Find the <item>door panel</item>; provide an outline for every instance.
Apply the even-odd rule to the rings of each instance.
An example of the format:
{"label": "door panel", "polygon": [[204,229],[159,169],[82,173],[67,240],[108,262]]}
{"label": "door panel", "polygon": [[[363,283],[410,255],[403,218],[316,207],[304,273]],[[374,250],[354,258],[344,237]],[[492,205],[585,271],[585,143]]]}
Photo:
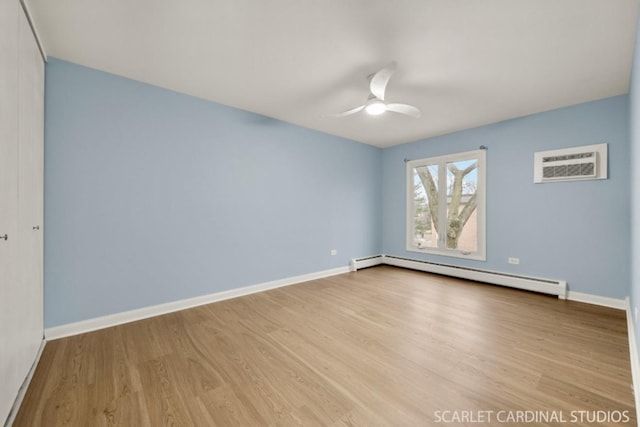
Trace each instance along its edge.
{"label": "door panel", "polygon": [[0,385],[0,423],[4,423],[22,380],[15,369],[19,356],[13,349],[20,335],[19,322],[19,308],[13,304],[18,288],[17,247],[17,184],[18,98],[18,73],[19,5],[17,1],[1,0],[0,5],[0,76],[0,235],[8,234],[8,240],[0,239]]}
{"label": "door panel", "polygon": [[[0,236],[8,235],[7,240],[0,239],[0,425],[6,420],[19,390],[36,358],[43,334],[43,293],[42,268],[43,136],[44,64],[27,20],[18,0],[0,0]],[[39,224],[38,230],[32,229]]]}
{"label": "door panel", "polygon": [[20,17],[19,69],[18,84],[19,95],[18,124],[18,252],[20,271],[21,338],[20,347],[21,360],[18,371],[26,375],[37,354],[43,335],[42,237],[43,167],[42,163],[43,149],[43,112],[44,66],[38,47],[26,17],[21,12]]}

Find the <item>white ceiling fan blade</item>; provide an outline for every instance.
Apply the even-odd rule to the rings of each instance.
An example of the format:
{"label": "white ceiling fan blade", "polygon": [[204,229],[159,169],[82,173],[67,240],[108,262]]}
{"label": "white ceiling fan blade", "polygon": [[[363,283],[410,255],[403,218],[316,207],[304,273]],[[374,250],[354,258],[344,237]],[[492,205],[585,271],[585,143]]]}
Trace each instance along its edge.
{"label": "white ceiling fan blade", "polygon": [[394,73],[397,67],[397,63],[394,61],[390,63],[390,64],[373,75],[370,82],[370,89],[371,93],[379,99],[384,100],[385,93],[386,87],[392,74]]}
{"label": "white ceiling fan blade", "polygon": [[334,114],[333,116],[337,117],[341,117],[357,113],[365,108],[365,105],[362,105],[357,107],[338,113]]}
{"label": "white ceiling fan blade", "polygon": [[411,116],[417,118],[419,118],[421,114],[420,110],[416,107],[411,105],[405,104],[391,103],[393,104],[386,104],[387,111],[390,111]]}

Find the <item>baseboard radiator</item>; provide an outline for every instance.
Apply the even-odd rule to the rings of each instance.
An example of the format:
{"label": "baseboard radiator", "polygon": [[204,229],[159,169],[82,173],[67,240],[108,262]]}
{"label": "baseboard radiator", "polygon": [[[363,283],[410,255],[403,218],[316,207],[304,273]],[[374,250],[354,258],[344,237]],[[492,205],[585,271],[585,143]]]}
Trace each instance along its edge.
{"label": "baseboard radiator", "polygon": [[564,300],[567,294],[567,281],[538,278],[490,271],[465,267],[436,263],[387,255],[374,256],[355,259],[351,260],[351,270],[353,271],[377,265],[389,265],[460,278],[542,293],[555,295]]}

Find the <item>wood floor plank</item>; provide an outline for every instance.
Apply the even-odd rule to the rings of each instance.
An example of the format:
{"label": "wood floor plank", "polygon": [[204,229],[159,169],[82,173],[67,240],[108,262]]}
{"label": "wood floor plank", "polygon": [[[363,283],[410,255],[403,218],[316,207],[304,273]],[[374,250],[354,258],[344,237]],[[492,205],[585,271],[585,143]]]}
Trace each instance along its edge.
{"label": "wood floor plank", "polygon": [[[626,411],[630,425],[636,425],[625,315],[622,311],[562,300],[543,295],[385,266],[381,266],[233,299],[47,343],[14,426],[254,426],[404,426],[436,424],[440,411],[561,411],[567,419],[572,411]],[[543,426],[568,425],[542,419],[526,424]],[[496,426],[523,425],[515,421],[494,422]],[[445,425],[479,425],[460,420]],[[626,424],[603,422],[603,426]]]}

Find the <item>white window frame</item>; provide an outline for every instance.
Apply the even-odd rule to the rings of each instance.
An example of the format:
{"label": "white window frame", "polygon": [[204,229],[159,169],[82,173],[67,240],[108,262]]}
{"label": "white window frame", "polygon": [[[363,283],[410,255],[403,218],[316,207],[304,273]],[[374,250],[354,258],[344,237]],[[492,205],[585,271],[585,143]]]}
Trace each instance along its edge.
{"label": "white window frame", "polygon": [[[486,150],[480,149],[454,154],[413,160],[406,163],[406,181],[407,193],[406,198],[407,202],[406,221],[406,251],[424,253],[477,260],[486,261]],[[441,221],[438,229],[439,240],[437,248],[431,247],[419,248],[413,245],[414,231],[414,179],[413,172],[416,167],[438,164],[439,218],[446,218],[447,205],[446,201],[446,163],[467,160],[476,158],[478,162],[478,178],[476,215],[477,223],[477,251],[471,252],[446,248],[445,241],[447,221]],[[445,191],[441,191],[444,185]]]}

